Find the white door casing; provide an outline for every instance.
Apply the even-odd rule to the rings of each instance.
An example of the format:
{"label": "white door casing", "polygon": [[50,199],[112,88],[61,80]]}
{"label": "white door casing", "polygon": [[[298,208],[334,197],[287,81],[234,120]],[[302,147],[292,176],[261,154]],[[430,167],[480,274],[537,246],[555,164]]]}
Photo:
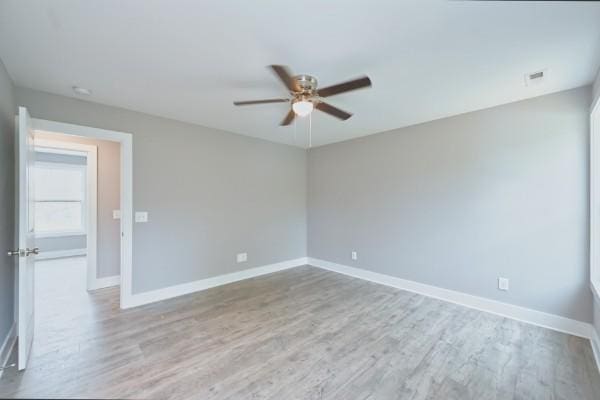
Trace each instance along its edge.
{"label": "white door casing", "polygon": [[133,230],[132,222],[133,212],[133,145],[132,134],[128,133],[108,130],[54,121],[32,118],[34,130],[112,141],[120,143],[121,147],[120,201],[121,217],[121,251],[120,286],[120,308],[127,308],[132,307],[133,301],[133,250],[132,246]]}

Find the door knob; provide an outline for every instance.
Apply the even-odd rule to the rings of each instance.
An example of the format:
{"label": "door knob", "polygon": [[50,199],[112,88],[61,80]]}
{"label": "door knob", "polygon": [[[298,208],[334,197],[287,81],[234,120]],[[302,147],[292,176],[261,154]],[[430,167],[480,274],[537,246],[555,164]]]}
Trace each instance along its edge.
{"label": "door knob", "polygon": [[10,250],[7,252],[8,256],[24,256],[25,254],[25,252],[24,251],[20,249],[15,249],[17,250]]}
{"label": "door knob", "polygon": [[27,248],[25,254],[25,256],[28,256],[32,254],[38,255],[39,253],[39,248],[36,247],[36,248],[31,249]]}

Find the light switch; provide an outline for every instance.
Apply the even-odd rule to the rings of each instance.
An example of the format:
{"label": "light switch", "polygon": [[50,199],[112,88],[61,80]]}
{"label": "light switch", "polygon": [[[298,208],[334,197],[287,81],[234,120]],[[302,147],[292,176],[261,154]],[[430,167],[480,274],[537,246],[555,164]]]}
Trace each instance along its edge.
{"label": "light switch", "polygon": [[119,210],[113,210],[113,219],[120,219],[121,217],[121,211]]}
{"label": "light switch", "polygon": [[144,212],[143,211],[139,212],[135,212],[135,222],[138,223],[142,223],[148,222],[148,212]]}

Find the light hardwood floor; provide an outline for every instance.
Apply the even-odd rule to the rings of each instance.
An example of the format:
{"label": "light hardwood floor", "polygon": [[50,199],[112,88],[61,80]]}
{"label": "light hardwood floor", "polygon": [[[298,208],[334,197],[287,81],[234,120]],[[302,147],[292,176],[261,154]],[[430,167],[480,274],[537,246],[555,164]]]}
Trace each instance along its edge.
{"label": "light hardwood floor", "polygon": [[108,289],[72,298],[62,289],[41,302],[34,351],[30,367],[23,373],[8,370],[0,382],[0,397],[66,397],[182,399],[461,399],[563,399],[567,400],[600,399],[600,379],[588,341],[433,299],[306,266],[228,285],[167,301],[124,311],[118,309],[118,290]]}

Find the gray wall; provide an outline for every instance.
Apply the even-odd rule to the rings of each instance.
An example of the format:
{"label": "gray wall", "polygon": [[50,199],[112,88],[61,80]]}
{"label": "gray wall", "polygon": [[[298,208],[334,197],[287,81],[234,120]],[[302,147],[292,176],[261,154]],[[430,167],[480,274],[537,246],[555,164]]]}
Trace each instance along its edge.
{"label": "gray wall", "polygon": [[[55,135],[47,133],[35,133],[38,138],[97,146],[97,277],[101,278],[120,274],[120,221],[113,219],[112,212],[120,208],[120,144],[115,142],[63,135]],[[64,239],[61,245],[66,246],[85,245],[85,239],[74,237]],[[43,250],[51,249],[56,242],[43,242],[38,247]],[[42,244],[49,247],[43,249]]]}
{"label": "gray wall", "polygon": [[[54,251],[58,251],[78,249],[86,249],[86,235],[68,235],[70,236],[47,237],[36,237],[36,245],[42,253]],[[36,161],[39,162],[60,163],[65,164],[86,165],[87,159],[81,156],[58,154],[54,153],[36,152]]]}
{"label": "gray wall", "polygon": [[[592,297],[589,287],[588,236],[588,147],[590,87],[580,88],[313,149],[309,151],[308,250],[309,256],[518,305],[583,321],[592,321]],[[498,276],[510,278],[510,292],[497,291]],[[358,262],[350,259],[351,250],[358,251]]]}
{"label": "gray wall", "polygon": [[[134,210],[149,212],[149,223],[134,224],[133,253],[134,293],[151,290],[263,265],[306,256],[306,152],[301,149],[153,116],[22,88],[16,88],[17,104],[26,106],[34,117],[133,133],[134,185]],[[248,252],[248,262],[237,264],[234,259],[239,252]]]}
{"label": "gray wall", "polygon": [[0,346],[14,322],[14,272],[15,268],[14,257],[8,257],[6,251],[15,247],[14,231],[15,227],[14,204],[15,195],[14,168],[14,129],[15,101],[12,81],[0,59],[0,205],[0,262]]}

